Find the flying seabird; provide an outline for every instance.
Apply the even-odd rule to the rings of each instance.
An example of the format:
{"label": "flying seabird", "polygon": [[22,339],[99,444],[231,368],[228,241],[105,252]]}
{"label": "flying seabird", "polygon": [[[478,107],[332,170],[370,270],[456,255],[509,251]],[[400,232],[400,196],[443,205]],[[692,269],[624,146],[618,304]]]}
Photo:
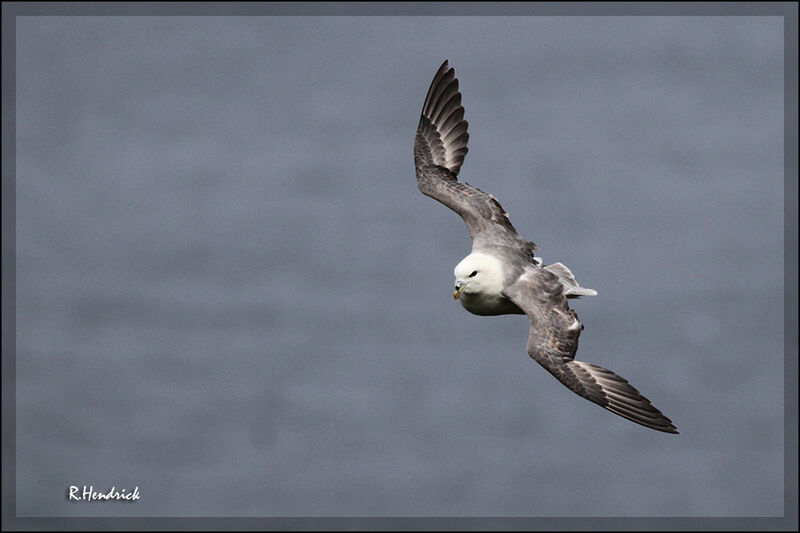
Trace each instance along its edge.
{"label": "flying seabird", "polygon": [[583,327],[575,311],[568,306],[568,299],[596,295],[596,291],[581,287],[570,270],[559,262],[544,267],[541,259],[535,256],[536,245],[520,236],[510,221],[506,212],[492,195],[456,179],[468,149],[468,127],[454,70],[445,60],[434,77],[425,99],[414,145],[415,168],[419,191],[457,212],[465,222],[472,241],[472,252],[456,265],[454,296],[468,312],[479,315],[525,314],[531,322],[527,347],[529,355],[572,391],[620,416],[652,429],[669,433],[678,433],[676,427],[626,380],[609,370],[597,365],[575,360],[579,337]]}

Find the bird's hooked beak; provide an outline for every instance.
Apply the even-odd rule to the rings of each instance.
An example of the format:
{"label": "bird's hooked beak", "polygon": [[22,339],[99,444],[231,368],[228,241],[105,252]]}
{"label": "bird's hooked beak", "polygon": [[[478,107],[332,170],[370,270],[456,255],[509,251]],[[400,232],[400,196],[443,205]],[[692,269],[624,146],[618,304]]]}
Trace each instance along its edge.
{"label": "bird's hooked beak", "polygon": [[464,286],[464,283],[460,281],[456,281],[453,295],[454,299],[459,299],[459,298]]}

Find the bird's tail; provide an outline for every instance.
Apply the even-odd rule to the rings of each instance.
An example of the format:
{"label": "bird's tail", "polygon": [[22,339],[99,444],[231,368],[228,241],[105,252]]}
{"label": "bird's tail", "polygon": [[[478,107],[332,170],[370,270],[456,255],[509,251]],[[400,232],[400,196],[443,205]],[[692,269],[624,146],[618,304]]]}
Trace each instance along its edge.
{"label": "bird's tail", "polygon": [[564,288],[564,295],[568,298],[578,298],[582,296],[592,296],[597,295],[596,291],[592,289],[581,287],[570,270],[566,266],[559,262],[543,267],[558,277]]}

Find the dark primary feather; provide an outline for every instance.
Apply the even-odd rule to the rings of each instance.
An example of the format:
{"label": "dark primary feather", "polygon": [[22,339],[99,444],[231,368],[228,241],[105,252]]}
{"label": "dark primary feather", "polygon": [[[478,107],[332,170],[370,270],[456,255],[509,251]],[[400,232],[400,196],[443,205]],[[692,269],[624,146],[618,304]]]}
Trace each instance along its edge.
{"label": "dark primary feather", "polygon": [[467,133],[468,123],[464,118],[464,109],[461,105],[461,96],[454,70],[448,67],[449,63],[445,61],[437,72],[428,91],[423,107],[415,145],[415,163],[417,168],[434,165],[445,168],[451,172],[454,180],[458,173],[468,150],[467,145],[469,134]]}
{"label": "dark primary feather", "polygon": [[572,391],[616,414],[649,428],[669,433],[679,433],[671,421],[624,379],[608,369],[589,363],[574,360],[582,327],[574,310],[570,309],[563,293],[563,288],[556,276],[540,268],[531,268],[521,279],[502,292],[529,316],[531,323],[527,349],[529,355]]}
{"label": "dark primary feather", "polygon": [[464,110],[454,70],[446,60],[436,73],[426,96],[415,140],[414,155],[416,174],[420,191],[449,207],[460,215],[466,224],[473,242],[473,248],[503,246],[514,250],[532,260],[532,250],[537,249],[533,243],[522,238],[511,223],[505,211],[493,196],[465,183],[457,181],[457,177],[468,149],[468,123],[464,118]]}

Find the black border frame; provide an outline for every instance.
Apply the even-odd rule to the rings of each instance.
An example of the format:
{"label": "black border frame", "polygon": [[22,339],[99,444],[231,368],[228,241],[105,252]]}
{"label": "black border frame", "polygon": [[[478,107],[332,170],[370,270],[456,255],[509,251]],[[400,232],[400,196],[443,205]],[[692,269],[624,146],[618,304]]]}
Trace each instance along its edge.
{"label": "black border frame", "polygon": [[[2,7],[2,398],[2,530],[251,530],[549,530],[760,530],[798,530],[798,258],[798,4],[794,2],[653,2],[427,3],[283,2],[278,3],[220,2],[3,2]],[[573,16],[782,16],[784,20],[784,437],[784,515],[780,517],[639,517],[523,518],[481,517],[471,518],[397,517],[217,518],[213,517],[107,518],[20,518],[16,516],[15,371],[16,367],[15,242],[16,199],[15,118],[16,90],[16,16],[99,16],[166,15],[221,16],[244,15],[277,16],[325,15],[336,16],[447,15],[472,16],[556,15]]]}

